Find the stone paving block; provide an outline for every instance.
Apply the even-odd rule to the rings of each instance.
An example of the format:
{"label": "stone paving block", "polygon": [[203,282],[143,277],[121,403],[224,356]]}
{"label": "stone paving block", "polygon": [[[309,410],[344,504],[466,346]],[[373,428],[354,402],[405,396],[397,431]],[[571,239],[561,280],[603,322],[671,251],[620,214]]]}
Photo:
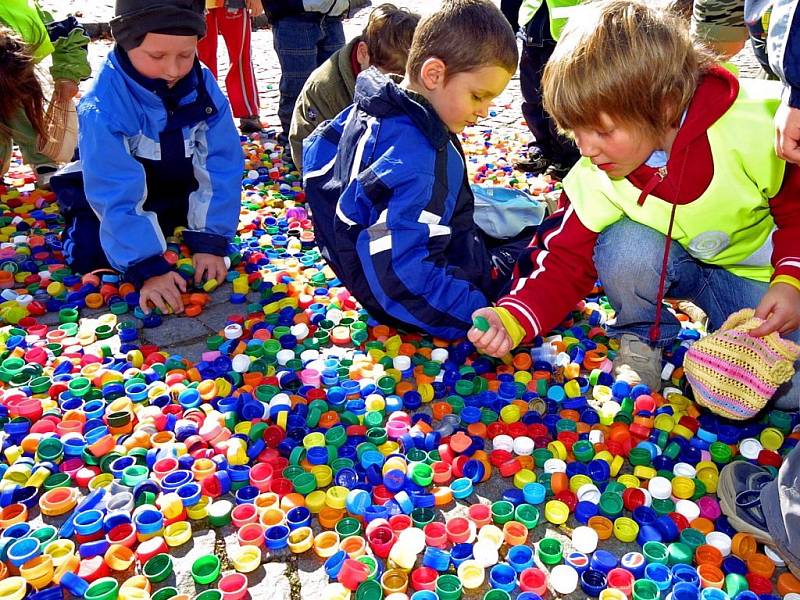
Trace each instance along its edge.
{"label": "stone paving block", "polygon": [[232,315],[240,315],[244,316],[246,313],[246,305],[234,305],[227,302],[214,305],[215,304],[208,305],[197,318],[197,321],[213,332],[219,332],[224,326],[228,318]]}
{"label": "stone paving block", "polygon": [[329,580],[323,566],[323,559],[319,558],[312,551],[303,555],[298,558],[298,574],[301,586],[301,600],[321,600],[324,596],[323,591]]}
{"label": "stone paving block", "polygon": [[203,340],[209,335],[213,333],[201,320],[182,316],[174,316],[165,319],[159,327],[141,330],[141,337],[148,342],[162,347],[171,346],[178,346],[185,343],[195,342],[199,340]]}

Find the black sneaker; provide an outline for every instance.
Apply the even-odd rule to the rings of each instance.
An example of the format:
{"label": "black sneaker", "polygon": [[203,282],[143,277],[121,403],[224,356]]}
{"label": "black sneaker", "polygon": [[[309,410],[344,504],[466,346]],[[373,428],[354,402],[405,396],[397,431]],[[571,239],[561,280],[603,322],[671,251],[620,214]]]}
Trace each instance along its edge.
{"label": "black sneaker", "polygon": [[545,169],[544,174],[554,180],[559,181],[563,180],[571,169],[571,165],[566,165],[557,162],[553,162]]}
{"label": "black sneaker", "polygon": [[260,118],[256,115],[248,117],[240,118],[240,124],[239,128],[242,133],[245,134],[260,132],[263,127],[261,123]]}
{"label": "black sneaker", "polygon": [[529,146],[525,156],[520,158],[512,163],[512,166],[518,170],[524,172],[536,174],[544,173],[551,163],[551,160],[543,153],[541,149],[536,146]]}

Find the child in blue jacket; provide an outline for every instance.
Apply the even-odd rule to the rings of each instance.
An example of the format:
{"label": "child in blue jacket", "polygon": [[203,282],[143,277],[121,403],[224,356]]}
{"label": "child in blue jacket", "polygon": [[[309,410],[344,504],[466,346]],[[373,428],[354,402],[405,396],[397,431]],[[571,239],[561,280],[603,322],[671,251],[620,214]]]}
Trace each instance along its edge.
{"label": "child in blue jacket", "polygon": [[415,31],[403,81],[395,80],[371,68],[360,74],[355,85],[355,104],[321,127],[303,144],[304,177],[318,244],[335,273],[371,315],[384,323],[416,328],[447,339],[463,337],[471,324],[471,308],[496,298],[511,272],[516,257],[533,235],[502,241],[492,239],[478,228],[474,219],[475,208],[458,134],[466,127],[486,117],[492,100],[502,92],[516,69],[518,53],[514,33],[498,8],[489,0],[452,0],[436,13],[422,20]]}
{"label": "child in blue jacket", "polygon": [[[110,265],[140,289],[140,305],[146,313],[154,305],[164,312],[183,310],[180,293],[186,290],[186,282],[165,257],[166,239],[183,226],[182,240],[192,252],[196,284],[207,278],[222,281],[228,272],[224,259],[238,223],[243,155],[227,99],[208,70],[201,67],[196,55],[197,40],[205,34],[204,0],[117,0],[115,17],[110,24],[117,43],[102,66],[91,90],[79,103],[79,161],[51,180],[66,219],[63,246],[68,263],[76,272],[87,272]],[[82,174],[85,197],[74,181]]]}

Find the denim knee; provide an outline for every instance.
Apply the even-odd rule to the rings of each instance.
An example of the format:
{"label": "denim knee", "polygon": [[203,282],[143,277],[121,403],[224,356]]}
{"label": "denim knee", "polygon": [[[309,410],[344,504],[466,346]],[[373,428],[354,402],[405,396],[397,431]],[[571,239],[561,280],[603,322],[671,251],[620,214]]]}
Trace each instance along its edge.
{"label": "denim knee", "polygon": [[599,278],[610,297],[621,294],[634,294],[642,298],[649,298],[654,302],[657,294],[665,241],[665,236],[653,229],[624,218],[602,231],[597,241],[594,254],[594,260]]}

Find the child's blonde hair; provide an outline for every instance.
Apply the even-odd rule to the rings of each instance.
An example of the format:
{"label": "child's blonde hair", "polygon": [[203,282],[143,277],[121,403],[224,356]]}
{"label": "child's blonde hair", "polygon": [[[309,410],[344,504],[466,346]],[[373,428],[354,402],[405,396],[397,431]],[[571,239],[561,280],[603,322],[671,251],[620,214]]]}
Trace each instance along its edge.
{"label": "child's blonde hair", "polygon": [[406,64],[415,29],[420,19],[420,16],[403,8],[397,8],[394,4],[386,3],[378,6],[370,14],[367,24],[362,33],[361,39],[366,43],[370,58],[370,63],[386,72],[401,74],[405,72]]}
{"label": "child's blonde hair", "polygon": [[497,7],[490,0],[446,0],[440,10],[423,19],[416,29],[408,59],[407,74],[412,81],[418,81],[424,62],[429,58],[435,57],[441,59],[446,66],[446,80],[459,73],[489,66],[498,66],[513,74],[517,70],[518,50],[514,33],[509,23]]}
{"label": "child's blonde hair", "polygon": [[608,0],[584,5],[572,16],[544,70],[543,81],[543,105],[562,131],[570,131],[577,127],[599,127],[601,113],[605,113],[614,121],[641,128],[645,134],[658,137],[679,122],[694,93],[702,73],[716,61],[711,52],[691,39],[686,25],[679,15],[666,7],[658,8],[638,0]]}

